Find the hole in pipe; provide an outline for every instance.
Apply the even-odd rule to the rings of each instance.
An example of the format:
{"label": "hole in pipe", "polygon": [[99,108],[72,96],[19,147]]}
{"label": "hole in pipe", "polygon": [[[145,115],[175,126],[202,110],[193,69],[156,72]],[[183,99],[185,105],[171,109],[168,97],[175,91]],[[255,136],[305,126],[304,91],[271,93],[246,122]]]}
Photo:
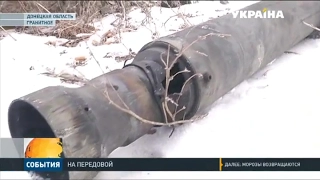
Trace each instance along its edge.
{"label": "hole in pipe", "polygon": [[[179,63],[175,63],[171,70],[170,71],[170,76],[169,78],[174,76],[173,80],[169,83],[168,92],[169,96],[171,94],[177,93],[181,93],[182,89],[183,86],[186,80],[185,77],[184,73],[181,73],[184,69],[181,68]],[[166,79],[162,81],[163,88],[164,87],[166,87]],[[180,74],[177,74],[178,73]]]}

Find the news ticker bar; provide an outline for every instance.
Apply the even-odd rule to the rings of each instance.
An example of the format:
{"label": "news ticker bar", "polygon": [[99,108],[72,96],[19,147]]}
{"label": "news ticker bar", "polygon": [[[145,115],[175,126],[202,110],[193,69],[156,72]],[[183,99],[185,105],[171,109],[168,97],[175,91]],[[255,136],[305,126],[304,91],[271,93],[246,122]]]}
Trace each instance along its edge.
{"label": "news ticker bar", "polygon": [[56,22],[56,20],[76,20],[76,13],[0,13],[0,26],[55,26]]}
{"label": "news ticker bar", "polygon": [[48,158],[44,159],[30,158],[0,158],[0,171],[43,171],[47,172],[54,171],[54,172],[61,171],[320,171],[320,158],[97,158],[93,159],[89,158]]}

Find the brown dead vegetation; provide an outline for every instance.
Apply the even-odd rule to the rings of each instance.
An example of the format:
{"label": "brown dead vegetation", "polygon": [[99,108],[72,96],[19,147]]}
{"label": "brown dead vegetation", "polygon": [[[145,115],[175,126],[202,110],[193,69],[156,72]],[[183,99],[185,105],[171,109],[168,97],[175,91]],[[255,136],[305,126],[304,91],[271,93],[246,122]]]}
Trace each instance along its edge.
{"label": "brown dead vegetation", "polygon": [[0,12],[3,13],[71,13],[77,13],[77,21],[59,21],[55,27],[49,28],[39,28],[31,27],[33,28],[23,27],[5,27],[6,30],[10,29],[14,29],[17,31],[26,33],[31,34],[56,36],[60,38],[74,39],[77,34],[84,33],[93,33],[96,29],[91,25],[95,20],[100,18],[106,15],[114,13],[121,13],[125,14],[130,8],[134,6],[142,8],[158,5],[165,7],[176,7],[185,4],[191,3],[191,1],[69,1],[60,0],[56,1],[0,1]]}

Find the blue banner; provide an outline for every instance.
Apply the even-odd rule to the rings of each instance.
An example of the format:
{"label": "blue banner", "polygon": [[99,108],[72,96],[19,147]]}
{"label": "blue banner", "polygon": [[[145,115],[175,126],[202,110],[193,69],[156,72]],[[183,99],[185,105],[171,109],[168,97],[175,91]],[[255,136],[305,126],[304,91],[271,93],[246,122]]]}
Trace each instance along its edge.
{"label": "blue banner", "polygon": [[37,171],[54,172],[58,172],[63,170],[63,159],[61,158],[25,158],[24,161],[24,171]]}

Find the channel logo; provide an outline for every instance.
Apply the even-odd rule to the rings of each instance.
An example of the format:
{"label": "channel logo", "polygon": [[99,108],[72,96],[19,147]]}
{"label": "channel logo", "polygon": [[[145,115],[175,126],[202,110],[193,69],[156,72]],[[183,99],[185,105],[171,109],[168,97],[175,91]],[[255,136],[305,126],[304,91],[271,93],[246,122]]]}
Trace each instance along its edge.
{"label": "channel logo", "polygon": [[25,150],[25,158],[62,158],[63,150],[62,139],[60,138],[33,138],[28,144]]}

